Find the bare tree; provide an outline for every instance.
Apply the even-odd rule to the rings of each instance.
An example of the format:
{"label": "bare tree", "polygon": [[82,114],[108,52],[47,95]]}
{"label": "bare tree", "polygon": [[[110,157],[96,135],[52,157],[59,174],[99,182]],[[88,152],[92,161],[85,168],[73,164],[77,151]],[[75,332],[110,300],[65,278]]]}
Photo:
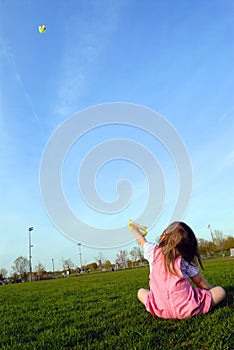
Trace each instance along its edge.
{"label": "bare tree", "polygon": [[134,262],[136,262],[138,260],[139,254],[139,248],[138,247],[134,247],[130,252],[130,254]]}
{"label": "bare tree", "polygon": [[214,230],[213,235],[214,242],[218,249],[219,250],[223,251],[224,249],[225,236],[224,235],[222,231],[218,230]]}
{"label": "bare tree", "polygon": [[134,247],[130,252],[131,257],[132,257],[134,262],[136,262],[138,260],[142,261],[144,257],[142,250],[138,247]]}
{"label": "bare tree", "polygon": [[38,263],[35,267],[35,271],[39,273],[43,272],[44,270],[45,272],[45,268],[43,264],[39,262]]}
{"label": "bare tree", "polygon": [[7,277],[7,270],[5,268],[1,268],[0,271],[0,279],[3,280]]}
{"label": "bare tree", "polygon": [[96,260],[98,264],[98,268],[101,269],[103,268],[101,267],[103,267],[106,260],[102,253],[103,252],[99,252],[98,256],[94,258],[96,259],[94,260]]}
{"label": "bare tree", "polygon": [[123,268],[127,266],[127,256],[128,254],[126,250],[120,250],[117,255],[116,260],[116,264],[117,264],[121,267]]}
{"label": "bare tree", "polygon": [[22,276],[25,275],[29,268],[29,262],[27,258],[26,257],[20,256],[14,261],[14,265],[12,267],[15,273]]}
{"label": "bare tree", "polygon": [[66,259],[62,258],[62,262],[64,270],[68,270],[70,273],[70,270],[74,267],[74,263],[70,260],[72,259]]}

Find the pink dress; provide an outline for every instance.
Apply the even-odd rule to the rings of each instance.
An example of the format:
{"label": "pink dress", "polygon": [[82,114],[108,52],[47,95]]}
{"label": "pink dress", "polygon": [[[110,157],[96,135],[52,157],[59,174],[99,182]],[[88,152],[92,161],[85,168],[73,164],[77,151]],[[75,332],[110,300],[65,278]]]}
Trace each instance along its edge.
{"label": "pink dress", "polygon": [[[152,262],[150,276],[150,291],[146,297],[145,304],[147,311],[151,313],[152,315],[167,319],[173,318],[180,319],[188,318],[201,313],[206,313],[209,311],[211,304],[211,295],[210,291],[193,287],[188,278],[194,276],[183,277],[187,274],[181,272],[181,263],[185,261],[182,257],[178,257],[175,262],[176,271],[178,272],[179,277],[165,272],[164,265],[164,258],[160,248],[147,242],[144,246],[144,251],[146,259],[150,261],[150,244],[153,249],[151,253]],[[198,272],[193,275],[195,275],[199,272],[198,267],[194,270]],[[186,263],[188,265],[193,268],[193,265]]]}

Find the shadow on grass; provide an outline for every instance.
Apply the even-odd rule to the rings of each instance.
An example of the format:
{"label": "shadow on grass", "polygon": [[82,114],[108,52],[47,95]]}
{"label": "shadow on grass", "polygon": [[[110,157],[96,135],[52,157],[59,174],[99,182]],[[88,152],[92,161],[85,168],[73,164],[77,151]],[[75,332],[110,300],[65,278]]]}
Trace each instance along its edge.
{"label": "shadow on grass", "polygon": [[234,306],[234,286],[231,286],[224,288],[226,292],[227,296],[226,300],[222,303],[226,306],[228,306],[232,308],[233,310]]}
{"label": "shadow on grass", "polygon": [[211,312],[213,312],[218,309],[225,308],[223,307],[228,307],[232,309],[234,309],[234,287],[232,286],[228,286],[230,287],[224,287],[224,288],[226,292],[226,299],[222,302],[216,306],[212,308]]}

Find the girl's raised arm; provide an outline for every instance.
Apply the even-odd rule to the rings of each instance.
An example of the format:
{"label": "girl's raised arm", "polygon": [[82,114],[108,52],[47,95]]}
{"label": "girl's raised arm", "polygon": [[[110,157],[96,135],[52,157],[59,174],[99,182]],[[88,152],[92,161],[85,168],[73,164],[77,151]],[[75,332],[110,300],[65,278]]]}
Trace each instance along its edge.
{"label": "girl's raised arm", "polygon": [[136,226],[133,225],[132,227],[132,231],[137,241],[143,249],[144,243],[145,245],[146,240],[141,234],[139,230]]}

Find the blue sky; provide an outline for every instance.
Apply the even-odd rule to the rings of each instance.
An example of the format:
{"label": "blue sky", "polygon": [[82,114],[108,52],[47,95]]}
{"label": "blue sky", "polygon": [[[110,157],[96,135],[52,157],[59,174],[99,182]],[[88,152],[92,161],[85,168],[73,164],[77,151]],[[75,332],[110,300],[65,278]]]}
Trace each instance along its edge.
{"label": "blue sky", "polygon": [[[234,105],[233,96],[234,86],[233,61],[234,57],[233,36],[233,22],[234,6],[232,1],[203,1],[189,2],[184,0],[146,1],[127,0],[121,1],[21,1],[6,1],[0,0],[0,44],[1,80],[0,121],[1,193],[0,230],[1,234],[0,265],[10,271],[14,260],[21,255],[28,257],[28,227],[33,226],[33,266],[40,262],[50,269],[54,258],[56,268],[61,268],[61,257],[72,259],[76,265],[79,261],[77,244],[65,237],[51,222],[45,211],[40,194],[39,175],[42,155],[49,139],[59,125],[75,113],[95,105],[112,102],[127,102],[145,106],[158,112],[177,130],[189,153],[193,170],[193,192],[189,207],[183,219],[191,225],[198,237],[210,239],[207,225],[233,235],[234,199],[233,179],[234,161],[233,134]],[[91,221],[94,226],[122,225],[132,210],[135,217],[147,199],[144,175],[138,168],[124,160],[114,160],[98,172],[96,187],[106,201],[113,201],[115,183],[123,177],[129,178],[134,188],[133,200],[127,212],[118,213],[111,217],[86,210],[78,194],[77,177],[79,165],[86,153],[107,138],[129,138],[142,143],[156,155],[166,178],[167,194],[162,214],[148,235],[149,239],[154,241],[168,223],[171,209],[178,189],[175,166],[162,145],[144,132],[127,126],[118,125],[100,128],[87,135],[72,148],[72,152],[66,157],[64,176],[64,191],[75,211],[78,205],[83,221]],[[82,246],[83,263],[93,262],[101,250]],[[103,255],[114,262],[118,248],[102,250]],[[39,33],[37,27],[43,23],[48,27],[44,34]],[[133,245],[122,246],[129,251]]]}

